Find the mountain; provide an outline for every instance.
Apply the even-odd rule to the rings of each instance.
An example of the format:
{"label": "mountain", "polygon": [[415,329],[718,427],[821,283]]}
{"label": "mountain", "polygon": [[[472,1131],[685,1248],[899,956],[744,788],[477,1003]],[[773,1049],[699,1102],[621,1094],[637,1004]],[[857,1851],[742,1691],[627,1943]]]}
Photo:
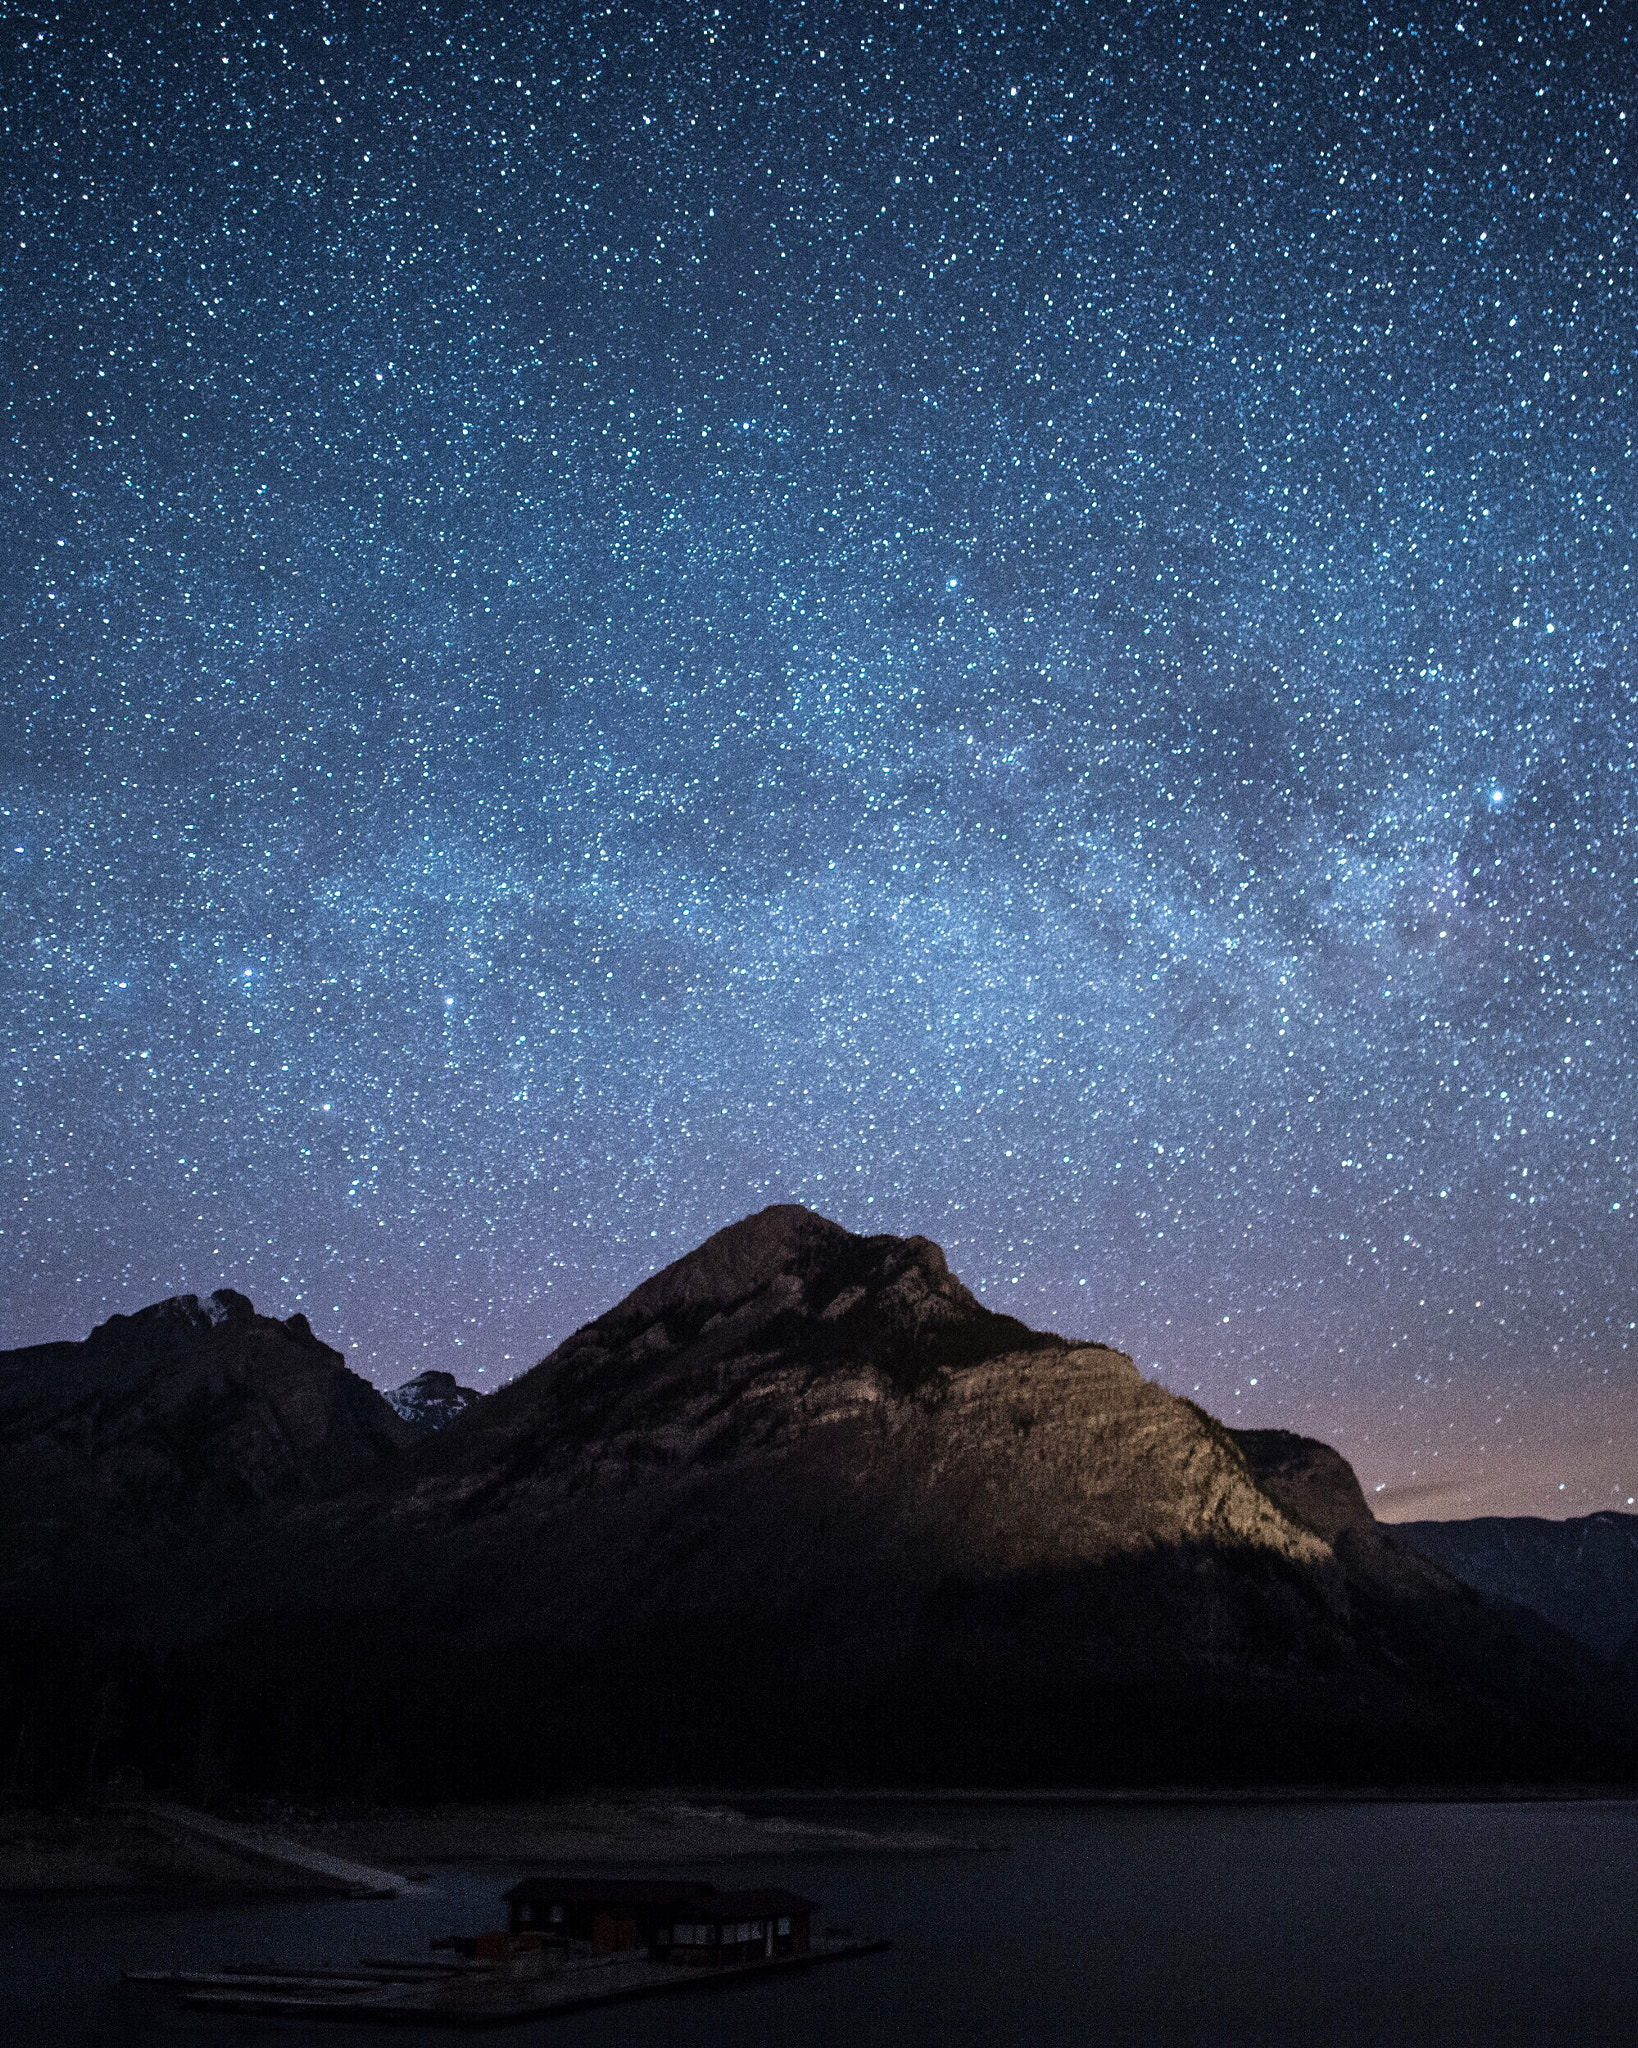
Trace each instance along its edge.
{"label": "mountain", "polygon": [[301,1314],[281,1322],[258,1314],[247,1297],[223,1288],[202,1301],[186,1294],[104,1322],[85,1339],[0,1353],[0,1586],[15,1588],[66,1571],[81,1578],[134,1557],[207,1541],[226,1523],[271,1501],[329,1492],[358,1480],[408,1447],[415,1435],[368,1383],[346,1369],[342,1355],[319,1341]]}
{"label": "mountain", "polygon": [[478,1391],[458,1385],[452,1373],[434,1369],[424,1371],[384,1395],[392,1409],[421,1436],[429,1435],[446,1426],[483,1397]]}
{"label": "mountain", "polygon": [[139,1585],[93,1632],[101,1661],[88,1673],[83,1623],[33,1610],[55,1690],[0,1682],[0,1725],[51,1726],[55,1755],[117,1754],[170,1784],[401,1797],[522,1793],[578,1781],[1094,1783],[1614,1779],[1638,1763],[1631,1720],[1591,1657],[1538,1621],[1527,1628],[1378,1527],[1336,1452],[1282,1432],[1232,1433],[1106,1347],[1036,1331],[975,1301],[928,1239],[855,1235],[804,1209],[783,1205],[736,1223],[651,1279],[517,1380],[420,1439],[388,1408],[398,1438],[325,1482],[273,1490],[173,1548],[160,1592]]}
{"label": "mountain", "polygon": [[410,1472],[346,1499],[314,1504],[249,1573],[291,1569],[324,1599],[274,1627],[240,1599],[214,1614],[216,1670],[260,1673],[240,1745],[298,1776],[316,1760],[291,1749],[280,1674],[299,1630],[311,1630],[314,1661],[346,1645],[350,1711],[369,1726],[393,1718],[400,1778],[448,1777],[454,1728],[464,1791],[495,1791],[565,1775],[668,1780],[1094,1782],[1605,1776],[1628,1767],[1632,1736],[1574,1644],[1527,1631],[1376,1525],[1345,1462],[1325,1447],[1272,1432],[1235,1436],[1109,1348],[1036,1331],[979,1305],[925,1238],[859,1237],[804,1209],[780,1206],[723,1230],[419,1448]]}
{"label": "mountain", "polygon": [[331,1497],[404,1460],[417,1435],[297,1314],[283,1321],[259,1315],[247,1297],[223,1288],[204,1300],[185,1294],[106,1321],[84,1339],[0,1352],[0,1713],[12,1790],[53,1797],[84,1792],[100,1773],[125,1763],[151,1767],[167,1741],[188,1741],[193,1788],[214,1789],[231,1774],[214,1764],[197,1697],[174,1653],[190,1602],[211,1574],[231,1580],[240,1533],[305,1501]]}
{"label": "mountain", "polygon": [[1407,1522],[1396,1525],[1394,1535],[1453,1575],[1490,1596],[1529,1608],[1605,1659],[1616,1659],[1638,1636],[1638,1515],[1609,1511],[1557,1521],[1530,1517],[1480,1517],[1467,1520]]}

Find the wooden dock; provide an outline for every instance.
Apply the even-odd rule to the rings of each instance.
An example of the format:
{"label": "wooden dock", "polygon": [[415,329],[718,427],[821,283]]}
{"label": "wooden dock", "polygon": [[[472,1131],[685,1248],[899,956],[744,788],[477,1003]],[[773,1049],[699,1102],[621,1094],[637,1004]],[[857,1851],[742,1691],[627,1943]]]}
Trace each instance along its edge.
{"label": "wooden dock", "polygon": [[517,2024],[642,1998],[726,1989],[743,1981],[803,1971],[816,1965],[887,1950],[888,1941],[821,1936],[807,1953],[716,1967],[694,1967],[654,1961],[645,1952],[570,1959],[530,1976],[514,1965],[384,1958],[366,1959],[351,1968],[281,1968],[271,1964],[232,1965],[217,1971],[127,1972],[127,1981],[173,1989],[187,2008],[242,2015],[475,2028]]}

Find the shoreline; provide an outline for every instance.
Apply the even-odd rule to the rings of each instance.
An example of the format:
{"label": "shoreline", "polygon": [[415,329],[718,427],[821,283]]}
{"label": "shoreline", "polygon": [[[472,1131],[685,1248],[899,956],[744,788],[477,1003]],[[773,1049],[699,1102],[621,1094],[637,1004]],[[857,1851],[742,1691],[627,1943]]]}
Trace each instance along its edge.
{"label": "shoreline", "polygon": [[[413,1880],[431,1866],[458,1864],[589,1866],[629,1870],[711,1866],[752,1858],[947,1854],[980,1851],[989,1845],[926,1830],[834,1824],[752,1812],[732,1795],[606,1795],[533,1802],[373,1807],[301,1808],[265,1802],[228,1808],[237,1833],[266,1835],[331,1858],[372,1865]],[[85,1810],[0,1812],[0,1898],[130,1895],[229,1900],[334,1897],[335,1885],[264,1865],[217,1842],[177,1836],[136,1803]]]}
{"label": "shoreline", "polygon": [[1269,1786],[1053,1787],[1049,1788],[965,1787],[924,1788],[872,1787],[845,1790],[798,1788],[740,1791],[732,1795],[747,1812],[806,1805],[840,1807],[859,1805],[1037,1806],[1052,1807],[1235,1805],[1407,1804],[1627,1803],[1638,1800],[1638,1784],[1620,1782],[1611,1784],[1360,1787],[1319,1785]]}
{"label": "shoreline", "polygon": [[[1638,1798],[1632,1785],[1531,1786],[1497,1785],[1392,1788],[1312,1786],[1093,1788],[703,1788],[642,1794],[611,1791],[560,1800],[410,1806],[298,1808],[267,1803],[233,1808],[234,1817],[327,1856],[348,1857],[414,1878],[441,1864],[583,1866],[633,1871],[707,1867],[751,1859],[978,1854],[1004,1845],[960,1834],[825,1818],[855,1809],[942,1808],[950,1810],[1353,1805],[1625,1804]],[[0,1897],[16,1900],[103,1896],[162,1897],[205,1903],[333,1897],[334,1887],[159,1828],[135,1804],[76,1811],[0,1811]]]}

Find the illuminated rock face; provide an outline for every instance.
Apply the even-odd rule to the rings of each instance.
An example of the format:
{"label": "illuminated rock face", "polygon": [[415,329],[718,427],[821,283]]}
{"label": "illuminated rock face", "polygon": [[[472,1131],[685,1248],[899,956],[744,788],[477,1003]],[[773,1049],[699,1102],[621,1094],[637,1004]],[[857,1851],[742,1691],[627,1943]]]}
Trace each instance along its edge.
{"label": "illuminated rock face", "polygon": [[498,1786],[548,1764],[614,1774],[1094,1780],[1409,1776],[1502,1770],[1548,1730],[1587,1725],[1580,1677],[1374,1523],[1345,1460],[1300,1438],[1242,1440],[1109,1349],[1034,1331],[977,1303],[926,1239],[856,1236],[805,1210],[783,1206],[743,1220],[665,1270],[422,1448],[401,1484],[365,1518],[341,1502],[306,1513],[305,1543],[343,1556],[373,1605],[414,1610],[458,1651],[451,1670],[493,1672],[491,1697],[511,1702],[491,1751]]}
{"label": "illuminated rock face", "polygon": [[[830,1484],[858,1516],[869,1501],[880,1544],[915,1552],[988,1575],[1079,1565],[1195,1541],[1243,1545],[1316,1567],[1330,1560],[1326,1543],[1261,1489],[1232,1437],[1194,1407],[1146,1381],[1123,1353],[1042,1333],[983,1308],[949,1272],[940,1249],[923,1238],[857,1237],[807,1211],[786,1206],[745,1219],[667,1269],[498,1394],[427,1458],[405,1511],[433,1516],[481,1491],[490,1516],[550,1515],[560,1499],[586,1517],[605,1496],[621,1520],[733,1485],[775,1490]],[[706,1579],[722,1584],[716,1560],[701,1566]]]}

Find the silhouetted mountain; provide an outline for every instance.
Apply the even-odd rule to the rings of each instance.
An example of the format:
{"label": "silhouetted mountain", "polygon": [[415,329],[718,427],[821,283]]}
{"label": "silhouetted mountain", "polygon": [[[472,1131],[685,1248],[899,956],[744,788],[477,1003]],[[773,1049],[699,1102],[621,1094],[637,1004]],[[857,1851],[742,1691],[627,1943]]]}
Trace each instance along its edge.
{"label": "silhouetted mountain", "polygon": [[1638,1515],[1609,1511],[1559,1521],[1530,1517],[1479,1517],[1466,1520],[1409,1522],[1397,1525],[1394,1533],[1454,1576],[1493,1597],[1528,1607],[1605,1659],[1616,1659],[1638,1633]]}
{"label": "silhouetted mountain", "polygon": [[460,1385],[448,1371],[432,1369],[423,1372],[386,1393],[384,1397],[400,1418],[411,1425],[418,1437],[431,1434],[444,1427],[484,1397],[475,1390]]}
{"label": "silhouetted mountain", "polygon": [[[520,1378],[406,1451],[368,1459],[330,1486],[289,1490],[242,1515],[118,1620],[117,1681],[105,1682],[97,1742],[174,1783],[403,1794],[526,1792],[588,1775],[610,1780],[1102,1782],[1610,1777],[1632,1768],[1633,1732],[1590,1660],[1537,1622],[1531,1635],[1374,1524],[1346,1464],[1326,1447],[1273,1431],[1236,1436],[1104,1347],[1036,1332],[977,1303],[925,1238],[859,1237],[803,1209],[782,1206],[745,1219],[654,1277]],[[78,1665],[52,1697],[86,1695]]]}
{"label": "silhouetted mountain", "polygon": [[223,1288],[202,1301],[188,1294],[106,1321],[86,1339],[0,1353],[0,1587],[15,1588],[62,1568],[82,1577],[111,1553],[117,1558],[206,1542],[229,1521],[270,1501],[322,1492],[354,1482],[407,1447],[414,1435],[369,1384],[346,1369],[341,1355],[319,1341],[301,1314],[281,1322],[259,1315],[245,1296]]}

